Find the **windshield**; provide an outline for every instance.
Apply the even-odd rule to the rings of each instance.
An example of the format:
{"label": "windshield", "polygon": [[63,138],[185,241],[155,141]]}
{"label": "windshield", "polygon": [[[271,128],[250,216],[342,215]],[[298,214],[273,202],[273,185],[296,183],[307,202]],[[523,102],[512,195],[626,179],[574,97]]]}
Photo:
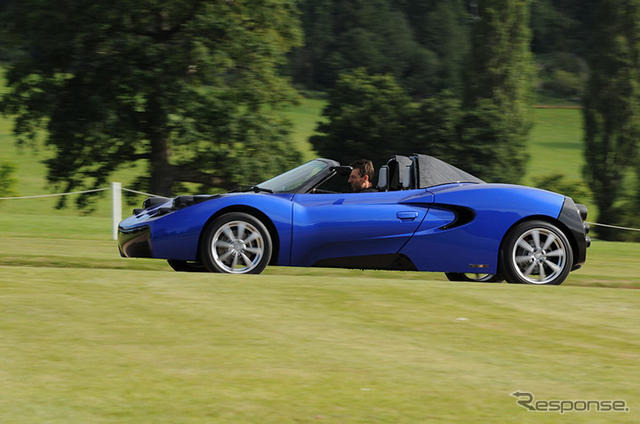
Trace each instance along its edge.
{"label": "windshield", "polygon": [[259,188],[268,189],[274,192],[286,193],[295,191],[301,187],[313,177],[330,166],[327,162],[315,159],[259,184],[258,185]]}

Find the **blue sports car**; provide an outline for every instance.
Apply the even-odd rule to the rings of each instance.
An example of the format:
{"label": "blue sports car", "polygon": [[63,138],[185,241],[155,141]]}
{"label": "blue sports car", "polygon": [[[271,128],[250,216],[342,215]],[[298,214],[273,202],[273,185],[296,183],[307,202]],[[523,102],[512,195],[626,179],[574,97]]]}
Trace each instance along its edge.
{"label": "blue sports car", "polygon": [[378,172],[377,192],[349,193],[346,177],[352,169],[329,159],[315,159],[264,182],[241,191],[212,195],[179,196],[173,199],[152,197],[119,225],[119,247],[121,256],[163,258],[177,271],[205,271],[241,274],[262,272],[267,265],[307,267],[311,266],[444,272],[450,280],[522,283],[527,284],[561,284],[570,272],[584,264],[590,240],[587,236],[586,207],[563,195],[530,187],[488,183],[431,156],[416,154],[408,156],[393,156]]}

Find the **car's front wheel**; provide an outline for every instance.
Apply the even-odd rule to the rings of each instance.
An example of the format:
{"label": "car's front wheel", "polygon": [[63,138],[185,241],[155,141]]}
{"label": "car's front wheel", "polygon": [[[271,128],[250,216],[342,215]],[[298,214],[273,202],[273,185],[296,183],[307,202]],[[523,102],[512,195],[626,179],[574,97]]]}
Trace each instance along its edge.
{"label": "car's front wheel", "polygon": [[255,217],[246,213],[238,212],[232,212],[221,216],[207,226],[200,248],[202,261],[206,268],[213,272],[240,274],[257,274],[263,271],[270,261],[272,250],[272,242],[269,232],[262,222]]}
{"label": "car's front wheel", "polygon": [[565,234],[557,227],[549,222],[535,220],[523,222],[515,226],[507,235],[501,251],[501,260],[504,276],[509,283],[548,285],[559,285],[565,280],[571,270],[573,263],[573,252],[570,244]]}

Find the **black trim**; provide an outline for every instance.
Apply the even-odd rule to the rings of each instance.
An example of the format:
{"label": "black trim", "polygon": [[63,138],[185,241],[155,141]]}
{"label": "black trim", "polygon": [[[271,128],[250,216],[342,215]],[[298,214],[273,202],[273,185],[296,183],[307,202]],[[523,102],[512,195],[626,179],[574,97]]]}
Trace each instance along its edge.
{"label": "black trim", "polygon": [[470,208],[461,206],[445,204],[433,204],[431,207],[436,209],[447,210],[452,212],[456,215],[453,221],[439,228],[441,230],[446,230],[454,228],[459,227],[473,221],[476,215],[474,210]]}
{"label": "black trim", "polygon": [[143,207],[144,209],[148,209],[158,205],[163,204],[169,201],[170,200],[169,198],[159,197],[149,197],[143,201]]}
{"label": "black trim", "polygon": [[172,205],[172,209],[176,210],[180,209],[196,204],[213,199],[221,197],[218,193],[215,195],[184,195],[178,196],[173,200]]}
{"label": "black trim", "polygon": [[587,216],[587,208],[585,205],[581,204],[576,204],[576,206],[583,221],[586,220]]}
{"label": "black trim", "polygon": [[559,221],[566,226],[575,242],[574,261],[572,270],[578,269],[586,260],[586,250],[590,244],[590,239],[586,236],[584,223],[581,217],[582,212],[586,215],[586,207],[580,211],[572,199],[566,196],[562,209],[558,218]]}
{"label": "black trim", "polygon": [[122,257],[132,257],[151,258],[152,256],[151,252],[150,233],[149,227],[144,226],[128,230],[126,230],[120,227],[118,233],[118,246]]}
{"label": "black trim", "polygon": [[332,267],[337,268],[360,269],[389,270],[398,270],[417,271],[416,267],[408,257],[402,254],[381,254],[379,255],[372,255],[332,258],[321,260],[311,265],[315,267]]}

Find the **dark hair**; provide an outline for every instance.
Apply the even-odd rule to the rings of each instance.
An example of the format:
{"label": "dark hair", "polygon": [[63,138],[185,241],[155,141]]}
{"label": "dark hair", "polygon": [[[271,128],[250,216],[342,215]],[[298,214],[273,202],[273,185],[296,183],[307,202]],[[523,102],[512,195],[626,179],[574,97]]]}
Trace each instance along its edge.
{"label": "dark hair", "polygon": [[358,169],[361,178],[366,175],[369,177],[369,181],[373,181],[374,173],[374,169],[373,164],[371,160],[364,159],[360,159],[353,162],[349,165],[354,169]]}

